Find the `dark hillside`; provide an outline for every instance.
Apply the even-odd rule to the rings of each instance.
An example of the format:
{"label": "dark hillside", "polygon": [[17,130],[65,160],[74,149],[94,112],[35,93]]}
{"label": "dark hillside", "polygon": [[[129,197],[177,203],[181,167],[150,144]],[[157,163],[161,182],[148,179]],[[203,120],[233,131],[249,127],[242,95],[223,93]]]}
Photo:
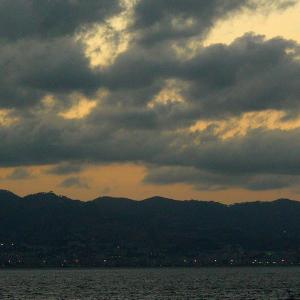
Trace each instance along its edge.
{"label": "dark hillside", "polygon": [[239,264],[249,264],[254,257],[259,257],[265,263],[275,259],[297,263],[300,246],[300,202],[282,199],[271,202],[257,202],[238,204],[228,206],[214,202],[194,201],[178,201],[159,197],[155,197],[138,202],[124,198],[102,197],[89,202],[76,201],[51,193],[40,193],[22,198],[7,191],[0,191],[0,265],[31,265],[36,266],[45,265],[72,264],[99,266],[104,265],[173,265],[190,264],[194,261],[201,264],[226,263],[234,261]]}

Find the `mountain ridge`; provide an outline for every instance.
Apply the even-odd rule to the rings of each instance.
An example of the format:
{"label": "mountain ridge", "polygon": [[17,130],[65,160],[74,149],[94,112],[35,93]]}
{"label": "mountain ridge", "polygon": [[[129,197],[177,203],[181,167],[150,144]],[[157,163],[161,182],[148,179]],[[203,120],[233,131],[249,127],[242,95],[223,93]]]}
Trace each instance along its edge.
{"label": "mountain ridge", "polygon": [[25,266],[29,267],[38,266],[106,266],[182,266],[199,265],[230,264],[248,265],[255,261],[261,261],[264,265],[271,261],[280,263],[283,261],[291,264],[300,263],[300,202],[287,199],[279,199],[267,202],[259,201],[232,204],[228,205],[211,201],[198,201],[194,200],[180,201],[156,196],[139,201],[126,198],[101,197],[85,202],[50,193],[39,193],[20,197],[8,191],[1,190],[0,195],[0,266]]}
{"label": "mountain ridge", "polygon": [[272,200],[257,200],[241,202],[235,202],[229,204],[217,201],[210,200],[190,199],[185,199],[181,200],[164,197],[158,195],[146,198],[139,200],[132,199],[125,197],[101,196],[95,198],[90,200],[83,200],[75,199],[68,197],[64,195],[57,194],[53,191],[45,192],[41,192],[29,194],[24,196],[20,196],[8,190],[0,189],[0,201],[2,196],[6,195],[17,198],[26,200],[32,198],[40,198],[45,197],[47,198],[68,200],[73,201],[85,203],[90,203],[96,201],[96,202],[101,201],[129,201],[137,203],[154,202],[159,202],[180,203],[184,202],[185,203],[195,203],[218,204],[226,206],[257,204],[280,203],[289,203],[300,204],[299,200],[290,199],[286,198],[280,198]]}

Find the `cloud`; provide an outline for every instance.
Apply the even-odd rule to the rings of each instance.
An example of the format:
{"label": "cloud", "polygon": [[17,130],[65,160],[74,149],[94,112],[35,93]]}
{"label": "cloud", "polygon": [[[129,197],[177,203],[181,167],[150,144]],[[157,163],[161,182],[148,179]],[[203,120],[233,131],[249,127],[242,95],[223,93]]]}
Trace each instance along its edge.
{"label": "cloud", "polygon": [[59,175],[66,175],[76,173],[80,173],[83,169],[83,165],[79,164],[75,162],[66,162],[68,163],[63,163],[50,168],[46,170],[47,175],[48,174]]}
{"label": "cloud", "polygon": [[85,189],[89,189],[89,185],[88,184],[84,179],[77,177],[69,177],[62,181],[59,186],[63,188],[74,188]]}
{"label": "cloud", "polygon": [[226,18],[233,14],[238,12],[242,9],[247,9],[256,10],[261,8],[268,9],[284,9],[296,3],[296,1],[276,0],[231,0],[227,1],[219,0],[202,1],[194,0],[188,0],[184,1],[178,0],[165,1],[147,0],[137,2],[136,11],[135,27],[140,33],[140,40],[144,43],[151,46],[156,43],[168,40],[178,41],[182,38],[186,38],[194,36],[203,37],[212,27],[216,21]]}
{"label": "cloud", "polygon": [[0,147],[0,164],[5,166],[23,164],[33,164],[56,163],[74,160],[87,160],[98,163],[107,162],[126,162],[131,161],[166,165],[170,164],[174,165],[193,166],[213,171],[241,174],[247,172],[257,173],[268,172],[279,174],[291,174],[298,172],[300,164],[298,153],[299,146],[298,137],[300,128],[284,131],[279,129],[269,130],[262,128],[248,131],[245,136],[237,136],[224,140],[208,128],[199,132],[181,131],[163,131],[155,129],[151,130],[141,128],[131,129],[113,127],[106,124],[102,126],[94,122],[88,126],[82,126],[82,122],[68,121],[58,119],[49,120],[33,120],[17,125],[0,129],[0,137],[5,147]]}
{"label": "cloud", "polygon": [[198,54],[191,58],[183,61],[177,58],[173,52],[162,52],[158,56],[155,51],[136,48],[129,50],[118,58],[115,63],[103,76],[103,81],[110,87],[116,87],[109,101],[116,102],[120,97],[127,106],[132,105],[141,107],[147,105],[164,88],[163,83],[169,79],[175,79],[183,84],[180,92],[185,101],[177,104],[170,102],[165,105],[158,105],[148,112],[153,118],[157,119],[161,109],[165,108],[163,120],[170,116],[172,122],[187,119],[191,121],[197,118],[215,118],[238,114],[249,111],[257,111],[271,109],[278,109],[293,110],[298,104],[300,69],[300,62],[298,58],[300,54],[300,45],[293,41],[277,38],[267,40],[263,37],[248,33],[228,45],[219,44],[200,49]]}
{"label": "cloud", "polygon": [[32,174],[27,170],[23,168],[15,168],[10,174],[5,177],[6,180],[12,180],[14,181],[25,180],[33,178]]}
{"label": "cloud", "polygon": [[68,102],[74,93],[79,93],[88,97],[98,90],[101,85],[98,71],[91,68],[89,59],[86,55],[86,46],[79,36],[80,31],[88,33],[91,28],[120,12],[121,8],[119,0],[84,1],[80,0],[56,0],[52,1],[44,0],[3,0],[0,5],[0,108],[9,108],[18,109],[23,107],[28,108],[40,103],[44,97],[51,95],[63,103]]}
{"label": "cloud", "polygon": [[[199,53],[190,59],[182,61],[177,58],[174,53],[162,52],[159,56],[153,51],[134,48],[121,55],[112,66],[104,71],[91,69],[80,44],[67,40],[56,40],[49,43],[30,44],[27,49],[23,42],[12,49],[8,46],[0,50],[0,63],[3,67],[0,72],[0,105],[5,108],[29,107],[37,104],[50,93],[62,105],[70,104],[75,92],[90,97],[96,97],[98,89],[105,88],[110,92],[103,100],[107,107],[101,106],[100,117],[117,121],[126,118],[128,121],[142,119],[152,127],[160,123],[193,122],[198,118],[214,118],[254,111],[273,109],[293,110],[298,107],[300,68],[299,54],[300,46],[295,42],[278,38],[266,40],[261,36],[247,34],[227,46],[220,44],[200,49]],[[185,101],[181,103],[168,103],[149,109],[148,105],[164,88],[164,83],[171,78],[183,83],[179,91]],[[6,76],[7,72],[14,76]]]}
{"label": "cloud", "polygon": [[9,108],[28,107],[40,102],[42,98],[50,94],[63,101],[72,93],[80,93],[90,95],[97,90],[100,84],[98,75],[96,71],[90,69],[88,60],[85,56],[82,45],[67,38],[61,38],[49,41],[29,41],[25,40],[3,46],[0,49],[0,64],[1,68],[0,73],[0,107]]}
{"label": "cloud", "polygon": [[[0,2],[0,40],[4,41],[0,48],[0,111],[9,111],[9,115],[5,114],[5,126],[0,122],[0,166],[20,168],[37,165],[50,165],[47,174],[71,176],[61,182],[61,186],[67,188],[88,188],[87,182],[79,176],[83,166],[79,162],[96,164],[103,163],[139,163],[150,166],[145,181],[157,184],[186,183],[201,189],[215,190],[236,187],[253,190],[260,190],[293,187],[299,183],[300,160],[298,155],[300,127],[267,127],[268,121],[261,122],[260,126],[246,126],[243,133],[224,136],[234,118],[244,121],[243,115],[260,113],[259,118],[247,121],[259,123],[262,116],[268,120],[270,110],[280,115],[280,123],[285,118],[291,120],[299,118],[300,72],[300,44],[280,37],[268,40],[249,32],[228,45],[217,44],[206,47],[200,44],[190,55],[179,55],[174,45],[188,43],[189,39],[199,42],[217,21],[246,9],[276,8],[284,9],[294,1],[214,0],[210,1],[182,0],[163,1],[141,0],[134,9],[134,21],[123,30],[133,39],[106,67],[92,66],[84,41],[75,35],[83,29],[88,37],[92,24],[101,22],[115,14],[119,7],[116,1],[39,1],[27,0],[17,1],[9,0]],[[121,19],[117,17],[107,22],[111,32]],[[21,169],[11,177],[22,177]],[[15,122],[6,122],[8,115]]]}
{"label": "cloud", "polygon": [[276,38],[269,40],[265,40],[263,36],[258,36],[251,34],[247,34],[242,37],[237,39],[229,46],[221,45],[214,45],[206,48],[184,66],[184,74],[183,78],[191,82],[190,89],[187,91],[189,99],[196,104],[203,112],[214,117],[221,114],[237,114],[247,111],[256,111],[270,109],[291,109],[298,107],[299,87],[300,63],[298,59],[300,52],[299,44],[298,43],[280,38]]}
{"label": "cloud", "polygon": [[147,184],[154,184],[158,185],[183,183],[191,185],[199,190],[211,191],[224,190],[231,188],[242,188],[254,191],[263,191],[276,189],[289,188],[295,189],[300,183],[300,176],[268,174],[260,174],[250,175],[246,173],[244,174],[224,174],[217,172],[203,170],[192,167],[167,166],[163,167],[157,167],[153,166],[149,169],[144,181]]}
{"label": "cloud", "polygon": [[0,3],[0,39],[12,40],[28,38],[48,38],[61,36],[72,35],[76,32],[97,23],[102,22],[109,16],[119,11],[119,1],[115,0],[91,0],[87,1],[83,0],[56,0],[52,1],[44,0],[2,0]]}

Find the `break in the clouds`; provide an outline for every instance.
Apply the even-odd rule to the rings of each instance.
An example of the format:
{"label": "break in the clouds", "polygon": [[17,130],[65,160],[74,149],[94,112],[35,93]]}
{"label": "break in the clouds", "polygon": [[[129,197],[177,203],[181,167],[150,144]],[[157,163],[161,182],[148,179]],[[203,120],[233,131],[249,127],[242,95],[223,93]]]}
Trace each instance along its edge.
{"label": "break in the clouds", "polygon": [[[62,179],[60,186],[66,188],[88,188],[89,184],[79,174],[85,165],[108,163],[141,163],[149,169],[144,182],[158,184],[186,183],[205,190],[220,190],[234,187],[252,190],[265,190],[297,187],[299,183],[300,160],[298,156],[300,127],[299,107],[300,89],[300,43],[280,37],[269,39],[255,33],[246,33],[229,44],[203,45],[204,38],[219,21],[247,10],[253,13],[266,9],[283,10],[295,5],[297,1],[248,0],[212,1],[181,0],[167,1],[138,0],[131,7],[128,1],[83,1],[79,0],[59,1],[12,0],[0,2],[0,166],[16,168],[9,179],[24,179],[27,175],[22,166],[50,165],[45,173],[49,175],[72,176]],[[108,34],[121,28],[128,38],[126,46],[105,66],[93,65],[87,50],[87,40],[97,29]],[[117,47],[119,40],[112,38],[110,47]],[[93,55],[102,55],[100,49],[94,49]]]}

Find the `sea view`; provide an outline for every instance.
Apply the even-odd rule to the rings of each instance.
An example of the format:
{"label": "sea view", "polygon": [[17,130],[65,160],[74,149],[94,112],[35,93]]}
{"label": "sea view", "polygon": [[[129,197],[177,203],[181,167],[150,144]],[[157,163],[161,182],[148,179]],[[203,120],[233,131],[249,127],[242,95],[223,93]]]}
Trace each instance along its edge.
{"label": "sea view", "polygon": [[300,299],[300,267],[233,267],[231,268],[178,268],[134,269],[89,269],[5,270],[0,270],[0,299],[45,299],[49,300],[62,299],[156,299],[254,299]]}

